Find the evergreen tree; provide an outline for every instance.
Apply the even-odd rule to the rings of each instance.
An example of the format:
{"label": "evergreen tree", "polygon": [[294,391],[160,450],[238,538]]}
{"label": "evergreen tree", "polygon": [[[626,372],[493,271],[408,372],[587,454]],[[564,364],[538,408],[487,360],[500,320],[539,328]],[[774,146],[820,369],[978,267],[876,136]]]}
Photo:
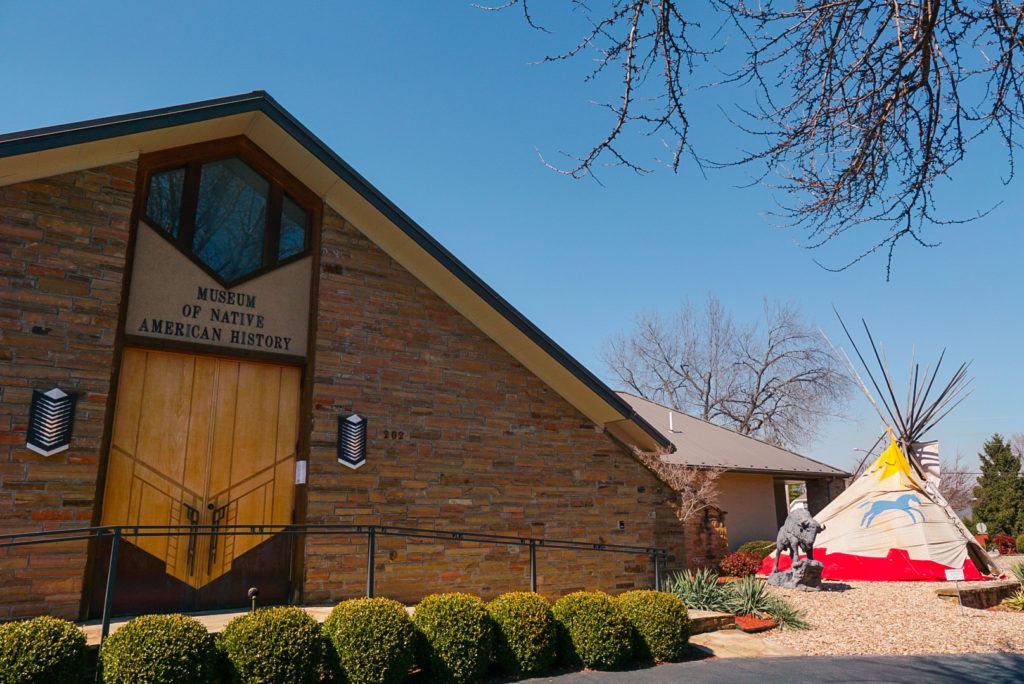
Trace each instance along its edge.
{"label": "evergreen tree", "polygon": [[976,500],[973,510],[974,518],[987,524],[989,534],[1012,534],[1024,532],[1024,477],[1021,473],[1021,458],[1013,452],[1009,443],[999,434],[995,434],[983,444],[983,452],[979,454],[981,474],[974,492]]}

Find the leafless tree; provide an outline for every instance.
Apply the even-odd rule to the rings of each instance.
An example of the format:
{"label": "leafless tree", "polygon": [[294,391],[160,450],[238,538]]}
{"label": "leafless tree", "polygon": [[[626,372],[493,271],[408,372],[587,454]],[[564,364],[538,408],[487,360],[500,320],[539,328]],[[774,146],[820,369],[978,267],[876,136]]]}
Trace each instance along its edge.
{"label": "leafless tree", "polygon": [[[926,236],[926,228],[979,216],[948,217],[935,208],[935,187],[966,155],[970,142],[993,131],[1007,148],[1009,176],[1024,114],[1024,6],[1021,2],[938,0],[809,0],[802,2],[712,0],[704,5],[673,0],[573,0],[567,5],[587,18],[590,27],[563,52],[545,57],[544,62],[592,58],[594,66],[587,80],[601,87],[604,72],[618,72],[617,96],[603,105],[611,117],[608,132],[585,154],[573,156],[568,167],[551,167],[574,177],[592,176],[598,163],[625,166],[640,173],[650,170],[624,151],[623,141],[629,128],[660,136],[671,151],[667,164],[675,171],[691,147],[687,92],[697,86],[733,84],[755,89],[757,95],[752,105],[738,105],[737,124],[761,141],[757,149],[730,163],[763,163],[762,177],[783,196],[778,212],[783,222],[804,232],[807,247],[816,248],[851,230],[874,225],[863,249],[838,270],[880,251],[887,254],[887,273],[891,271],[894,248],[904,238],[928,247],[938,244]],[[529,0],[513,0],[487,9],[519,9],[531,27],[547,30],[531,11]],[[718,20],[704,32],[694,18],[703,6]],[[694,69],[708,62],[717,75],[702,84]],[[743,40],[727,39],[735,31]]]}
{"label": "leafless tree", "polygon": [[638,459],[654,472],[679,495],[677,513],[679,520],[685,523],[704,510],[717,507],[719,493],[717,484],[723,470],[716,468],[697,468],[676,464],[665,463],[661,458],[663,454],[647,452],[634,449],[634,453]]}
{"label": "leafless tree", "polygon": [[1010,436],[1010,442],[1011,448],[1016,455],[1024,460],[1024,433],[1017,432]]}
{"label": "leafless tree", "polygon": [[655,314],[642,314],[636,318],[632,332],[612,339],[600,354],[605,365],[622,384],[639,395],[672,408],[713,422],[725,419],[724,399],[737,393],[739,370],[732,350],[736,336],[735,325],[716,297],[709,296],[703,311],[698,313],[688,301],[675,317],[669,319]]}
{"label": "leafless tree", "polygon": [[848,395],[852,384],[828,343],[812,328],[805,323],[793,305],[765,302],[761,319],[746,325],[737,325],[714,296],[709,296],[701,312],[686,302],[673,318],[652,314],[639,316],[631,332],[612,338],[600,355],[610,374],[623,386],[643,397],[738,432],[784,445],[798,445],[813,437],[823,419],[835,416]]}
{"label": "leafless tree", "polygon": [[940,480],[939,491],[955,512],[969,511],[975,502],[974,489],[977,483],[977,473],[968,471],[961,452],[957,451],[954,459],[943,459],[940,471]]}

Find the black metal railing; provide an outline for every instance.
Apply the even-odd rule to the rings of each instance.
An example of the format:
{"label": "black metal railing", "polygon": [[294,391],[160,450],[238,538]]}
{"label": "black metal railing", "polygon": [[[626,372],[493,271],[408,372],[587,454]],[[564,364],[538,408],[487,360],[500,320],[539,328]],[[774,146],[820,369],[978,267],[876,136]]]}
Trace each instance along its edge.
{"label": "black metal railing", "polygon": [[186,537],[190,543],[190,563],[194,563],[194,540],[199,536],[210,536],[213,544],[218,536],[253,535],[365,536],[367,544],[366,596],[373,597],[375,593],[376,541],[378,536],[437,540],[505,546],[511,545],[529,547],[529,590],[537,592],[537,549],[555,549],[585,552],[615,553],[649,557],[653,565],[655,590],[661,588],[662,565],[667,558],[667,551],[660,548],[506,535],[379,525],[331,524],[229,525],[214,523],[210,525],[133,525],[72,528],[37,532],[0,534],[0,548],[5,548],[111,538],[102,614],[101,641],[109,635],[113,595],[116,588],[120,545],[123,540],[151,537]]}

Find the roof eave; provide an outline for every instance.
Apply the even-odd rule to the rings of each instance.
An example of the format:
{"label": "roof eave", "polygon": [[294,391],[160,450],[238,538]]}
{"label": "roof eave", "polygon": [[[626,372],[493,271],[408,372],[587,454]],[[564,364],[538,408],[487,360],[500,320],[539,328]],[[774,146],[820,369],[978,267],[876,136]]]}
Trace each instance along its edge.
{"label": "roof eave", "polygon": [[682,463],[675,460],[663,460],[664,464],[700,469],[718,469],[726,473],[759,474],[783,477],[792,477],[796,479],[838,479],[850,477],[852,475],[843,471],[825,472],[792,470],[734,466]]}

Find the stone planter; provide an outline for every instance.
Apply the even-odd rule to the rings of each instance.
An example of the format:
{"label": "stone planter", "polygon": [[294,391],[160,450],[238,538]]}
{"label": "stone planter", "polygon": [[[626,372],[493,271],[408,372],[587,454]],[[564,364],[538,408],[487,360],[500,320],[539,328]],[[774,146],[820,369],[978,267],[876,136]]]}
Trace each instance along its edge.
{"label": "stone planter", "polygon": [[[1021,587],[1020,583],[1014,580],[1006,580],[1002,581],[980,582],[961,583],[959,589],[959,600],[963,606],[968,608],[985,609],[1000,604],[1003,599],[1012,595]],[[954,602],[958,602],[958,592],[955,586],[951,585],[936,589],[936,593],[941,599]]]}

